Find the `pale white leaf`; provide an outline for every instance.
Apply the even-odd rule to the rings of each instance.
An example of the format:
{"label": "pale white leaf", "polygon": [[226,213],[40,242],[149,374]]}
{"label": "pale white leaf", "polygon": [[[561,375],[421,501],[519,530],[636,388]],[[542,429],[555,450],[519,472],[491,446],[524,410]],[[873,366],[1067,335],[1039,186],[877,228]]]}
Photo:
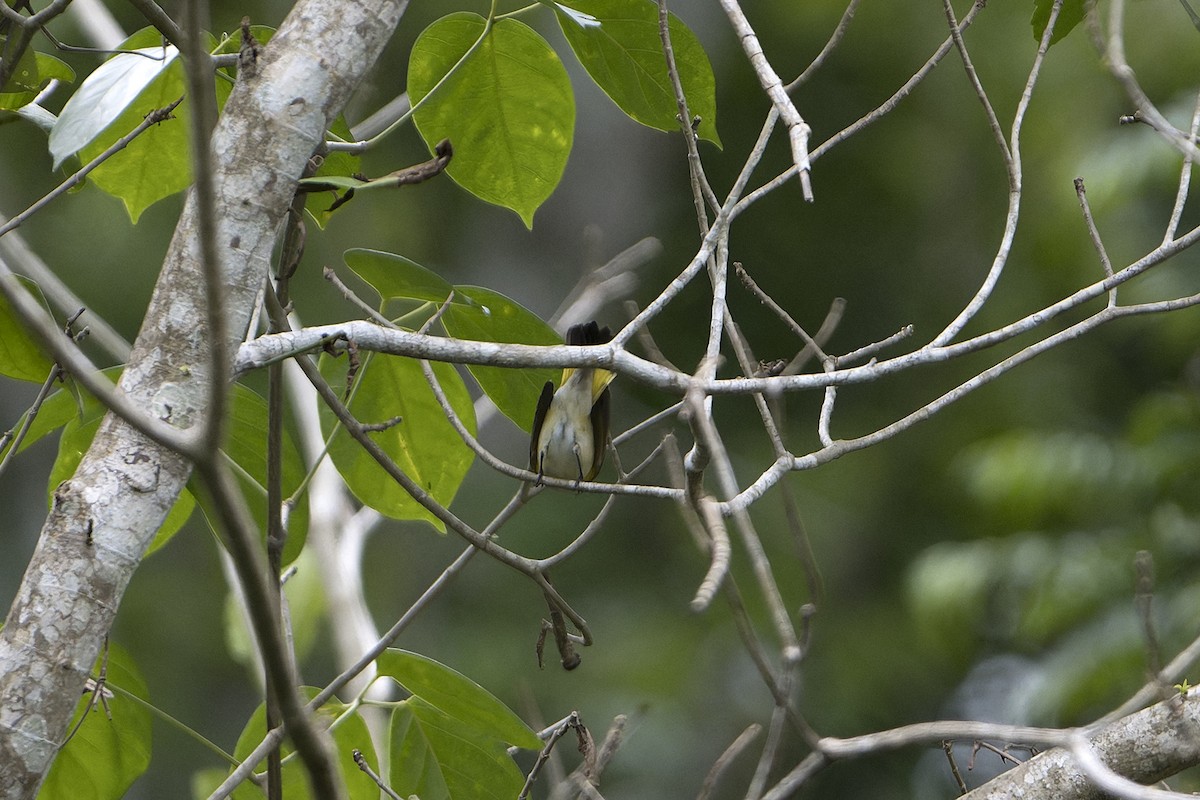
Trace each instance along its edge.
{"label": "pale white leaf", "polygon": [[49,138],[49,148],[56,170],[62,162],[88,144],[110,125],[171,63],[178,54],[175,46],[146,48],[114,56],[89,75],[63,108]]}

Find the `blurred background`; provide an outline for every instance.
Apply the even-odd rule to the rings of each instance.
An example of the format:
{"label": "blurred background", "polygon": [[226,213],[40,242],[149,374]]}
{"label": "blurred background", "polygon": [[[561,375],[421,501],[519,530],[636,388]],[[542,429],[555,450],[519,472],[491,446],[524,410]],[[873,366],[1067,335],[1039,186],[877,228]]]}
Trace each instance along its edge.
{"label": "blurred background", "polygon": [[[1164,661],[1200,633],[1200,405],[1199,310],[1121,321],[1042,356],[886,443],[789,478],[824,584],[824,598],[811,598],[778,489],[753,508],[788,607],[817,603],[796,705],[821,735],[848,736],[935,718],[969,718],[1043,725],[1083,723],[1111,709],[1145,681],[1149,659],[1134,604],[1134,554],[1149,551],[1155,568],[1154,615]],[[669,502],[621,499],[601,534],[555,573],[555,582],[590,624],[597,640],[576,672],[537,668],[533,644],[545,604],[528,582],[498,564],[479,558],[397,644],[429,655],[474,678],[538,726],[578,710],[597,738],[618,713],[630,716],[624,745],[599,786],[606,798],[692,797],[715,758],[748,724],[768,722],[771,701],[720,602],[700,616],[687,609],[707,565]],[[895,112],[821,157],[812,170],[816,203],[805,205],[794,183],[755,206],[734,225],[730,252],[796,320],[815,331],[835,297],[848,305],[827,351],[842,354],[914,325],[910,348],[935,336],[975,292],[999,244],[1007,198],[1006,176],[980,107],[953,53]],[[563,181],[528,230],[512,212],[483,204],[447,180],[361,197],[320,233],[313,225],[293,293],[298,312],[310,324],[359,316],[319,275],[351,246],[401,253],[455,282],[488,286],[548,318],[585,273],[646,236],[663,243],[630,298],[644,305],[690,261],[698,242],[682,141],[632,123],[585,76],[543,8],[522,18],[548,37],[573,75],[577,101],[575,144]],[[1082,26],[1050,51],[1022,135],[1025,195],[1012,257],[995,296],[966,334],[989,330],[1060,299],[1102,275],[1071,181],[1082,175],[1109,254],[1118,269],[1160,244],[1175,194],[1180,158],[1145,126],[1116,124],[1133,109],[1107,74]],[[229,749],[258,698],[255,680],[227,647],[226,587],[213,538],[198,513],[170,545],[144,562],[125,597],[113,636],[139,663],[155,703]],[[100,315],[133,339],[182,203],[178,195],[154,205],[133,228],[119,201],[89,186],[56,202],[19,229],[33,248]],[[818,144],[884,101],[925,62],[948,33],[941,5],[867,1],[827,63],[794,97]],[[700,145],[712,186],[723,197],[757,135],[769,107],[717,3],[674,3],[671,8],[697,33],[714,65],[722,149]],[[1144,88],[1176,125],[1187,130],[1200,72],[1200,35],[1177,0],[1136,0],[1127,18],[1127,54]],[[368,541],[364,562],[367,596],[378,626],[388,628],[462,547],[426,525],[387,522]],[[832,435],[849,439],[888,424],[1034,340],[1027,337],[967,358],[840,391]],[[942,749],[936,746],[832,765],[806,787],[803,797],[934,798],[957,794]],[[993,3],[966,34],[976,67],[1006,131],[1036,49],[1028,3]],[[46,477],[57,447],[51,436],[0,476],[0,605],[10,603],[46,511]],[[745,7],[777,72],[789,81],[820,51],[845,8],[841,2],[764,0]],[[12,217],[55,185],[44,134],[27,124],[0,124],[0,212]],[[505,530],[504,544],[529,556],[549,554],[570,540],[600,506],[599,497],[546,491]],[[354,125],[403,90],[410,43],[447,5],[417,1],[346,116]],[[185,797],[194,769],[219,765],[193,741],[156,722],[153,763],[130,797]],[[702,352],[709,299],[700,285],[684,293],[651,327],[667,356],[689,370]],[[715,412],[743,483],[754,479],[774,458],[748,399],[725,399]],[[760,358],[791,357],[800,345],[753,297],[731,284],[731,307]],[[1200,254],[1192,250],[1121,290],[1122,303],[1200,292]],[[473,525],[488,521],[516,487],[477,464],[452,508]],[[378,175],[429,157],[411,126],[364,158],[364,172]],[[786,398],[786,438],[796,454],[815,448],[819,393]],[[654,391],[621,381],[613,387],[617,432],[673,402]],[[232,31],[246,12],[256,24],[277,25],[290,4],[213,2],[213,32]],[[328,630],[317,624],[302,636],[304,680],[318,686],[333,676]],[[492,415],[480,438],[510,463],[523,463],[528,439],[504,417]],[[37,387],[0,381],[0,429],[12,426]],[[757,758],[753,748],[735,763],[717,794],[741,797]],[[690,446],[687,428],[671,422],[621,451],[624,464],[636,463],[668,428]],[[778,131],[753,184],[780,173],[790,158]],[[984,752],[966,777],[973,787],[999,769],[998,758]],[[128,33],[145,25],[125,3],[110,9]],[[743,551],[735,544],[733,573],[745,588],[752,584]],[[619,302],[599,314],[614,329],[629,318]],[[790,768],[805,750],[792,736],[780,762]],[[67,43],[82,37],[68,18],[52,28]],[[98,56],[65,53],[84,75]],[[750,609],[769,642],[767,617],[756,598]],[[1172,788],[1198,791],[1200,781],[1183,775]],[[1192,201],[1180,230],[1200,223]],[[738,374],[731,353],[722,375]]]}

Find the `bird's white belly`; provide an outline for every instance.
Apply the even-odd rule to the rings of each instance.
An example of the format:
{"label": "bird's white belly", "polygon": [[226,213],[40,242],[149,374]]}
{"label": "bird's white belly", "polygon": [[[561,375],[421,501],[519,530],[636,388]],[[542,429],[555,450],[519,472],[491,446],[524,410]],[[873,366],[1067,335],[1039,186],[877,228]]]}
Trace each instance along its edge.
{"label": "bird's white belly", "polygon": [[555,414],[555,418],[550,425],[543,429],[541,450],[542,454],[541,470],[543,475],[570,480],[578,480],[591,469],[594,455],[594,446],[590,436],[576,437],[576,427],[569,425],[565,415]]}

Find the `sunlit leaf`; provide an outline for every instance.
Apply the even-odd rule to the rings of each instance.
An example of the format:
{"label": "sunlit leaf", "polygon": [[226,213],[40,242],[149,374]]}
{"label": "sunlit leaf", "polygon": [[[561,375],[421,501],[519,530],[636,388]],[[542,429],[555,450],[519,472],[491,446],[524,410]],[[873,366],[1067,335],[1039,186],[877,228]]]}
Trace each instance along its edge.
{"label": "sunlit leaf", "polygon": [[[28,47],[12,68],[11,75],[0,91],[0,109],[17,109],[33,100],[41,83],[35,51],[32,47]],[[2,46],[7,44],[8,38],[0,38],[0,50],[7,53],[8,48]]]}
{"label": "sunlit leaf", "polygon": [[402,796],[409,797],[416,795],[424,800],[449,800],[451,794],[437,753],[425,734],[423,726],[414,713],[410,703],[402,703],[392,713],[389,734],[389,770],[391,788]]}
{"label": "sunlit leaf", "polygon": [[[541,319],[511,299],[489,289],[472,286],[455,286],[455,295],[472,300],[472,304],[452,304],[441,318],[448,333],[455,338],[489,342],[537,345],[554,345],[563,343],[561,338]],[[502,413],[524,430],[530,430],[539,395],[546,381],[556,381],[562,371],[550,369],[517,369],[479,365],[468,365],[468,369],[484,391]]]}
{"label": "sunlit leaf", "polygon": [[408,88],[414,107],[415,124],[432,151],[436,143],[449,138],[456,152],[446,171],[460,185],[483,200],[514,210],[530,228],[535,211],[555,189],[564,171],[573,140],[575,104],[568,76],[556,53],[537,32],[515,19],[500,19],[487,31],[485,19],[473,13],[460,12],[438,19],[419,36],[409,57]]}
{"label": "sunlit leaf", "polygon": [[183,93],[177,93],[164,104],[160,98],[148,102],[142,97],[148,88],[167,72],[179,54],[174,46],[161,46],[161,33],[147,33],[147,29],[127,39],[121,48],[137,51],[117,54],[89,74],[63,108],[48,145],[56,168],[67,158],[91,143],[136,101],[141,114],[166,104]]}
{"label": "sunlit leaf", "polygon": [[67,82],[73,82],[76,75],[75,71],[65,62],[49,53],[35,52],[39,75],[43,83],[52,79]]}
{"label": "sunlit leaf", "polygon": [[[75,73],[66,63],[49,54],[35,51],[29,47],[18,64],[18,72],[6,87],[6,91],[0,92],[0,110],[19,110],[33,101],[41,89],[51,80],[70,82],[74,81]],[[33,67],[32,73],[25,68],[31,58]],[[43,109],[42,114],[49,114]],[[49,119],[54,119],[52,114]]]}
{"label": "sunlit leaf", "polygon": [[[1068,35],[1084,19],[1084,0],[1064,0],[1057,19],[1049,44],[1053,45]],[[1035,0],[1035,6],[1031,21],[1032,32],[1035,40],[1040,42],[1044,34],[1055,0]]]}
{"label": "sunlit leaf", "polygon": [[[77,419],[81,421],[97,419],[101,412],[99,402],[91,395],[75,386],[58,388],[42,403],[17,452],[21,452],[47,435],[57,430],[73,419]],[[102,371],[102,374],[115,384],[119,377],[123,368],[118,366]],[[20,428],[29,412],[27,410],[13,427],[15,431]],[[0,455],[8,451],[0,449]]]}
{"label": "sunlit leaf", "polygon": [[375,290],[383,301],[398,298],[407,298],[440,303],[444,302],[452,290],[451,284],[432,271],[404,256],[367,249],[351,249],[344,254],[345,264]]}
{"label": "sunlit leaf", "polygon": [[[45,355],[32,336],[30,336],[3,294],[0,294],[0,374],[20,380],[41,383],[48,377],[54,362]],[[16,280],[41,303],[45,305],[40,289],[32,281],[18,276]]]}
{"label": "sunlit leaf", "polygon": [[[351,176],[361,172],[361,157],[342,150],[327,153],[311,181],[345,182],[341,188],[358,190],[376,187],[372,183],[359,181]],[[334,212],[329,210],[333,202],[331,192],[312,192],[306,199],[306,209],[321,228],[327,225]],[[331,140],[347,142],[354,140],[351,131],[343,116],[338,116],[327,135]]]}
{"label": "sunlit leaf", "polygon": [[[88,162],[142,123],[148,113],[166,107],[186,94],[183,65],[173,47],[161,47],[161,34],[149,27],[129,38],[122,47],[136,50],[144,55],[118,54],[87,78],[63,110],[51,136],[51,151],[58,163],[76,151],[81,161]],[[186,100],[172,111],[172,118],[152,126],[90,173],[89,180],[102,190],[121,199],[135,224],[148,206],[186,188],[191,182],[191,172],[188,125],[191,104]],[[231,89],[228,80],[216,79],[217,106],[222,107]],[[207,37],[210,49],[216,44],[211,36]]]}
{"label": "sunlit leaf", "polygon": [[[350,800],[377,800],[380,796],[379,786],[354,763],[353,750],[359,750],[368,764],[379,773],[378,763],[370,735],[363,718],[356,713],[339,719],[338,725],[329,731],[341,779],[345,784]],[[309,800],[313,797],[306,769],[301,759],[291,758],[284,761],[282,778],[285,800]],[[238,739],[234,754],[239,759],[245,759],[266,735],[265,708],[261,704],[251,717]],[[315,722],[327,728],[346,709],[342,703],[332,702],[322,707],[316,714]],[[260,800],[266,795],[252,783],[243,782],[232,796],[236,800]],[[311,699],[319,691],[312,687],[301,687],[302,698]],[[290,741],[286,739],[281,749],[285,755],[294,751]]]}
{"label": "sunlit leaf", "polygon": [[[428,385],[417,360],[393,356],[363,355],[357,388],[349,410],[363,423],[381,424],[399,417],[401,421],[369,435],[410,479],[442,506],[450,505],[475,456],[451,425]],[[427,520],[441,532],[445,526],[397,484],[360,445],[341,429],[330,445],[330,457],[355,496],[363,503],[393,518]],[[476,430],[473,404],[459,374],[449,364],[433,363],[433,370],[459,418],[473,435]],[[338,393],[344,391],[349,359],[323,355],[320,361],[321,374]],[[321,411],[322,431],[328,437],[337,419],[323,405]]]}
{"label": "sunlit leaf", "polygon": [[416,696],[401,703],[392,715],[389,755],[392,787],[402,798],[417,794],[424,800],[448,797],[458,800],[506,800],[517,796],[524,784],[524,776],[508,754],[504,742],[480,732],[477,728],[438,709]]}
{"label": "sunlit leaf", "polygon": [[542,743],[533,730],[510,709],[488,691],[470,679],[449,667],[420,654],[398,649],[388,649],[376,661],[379,674],[393,678],[410,692],[450,716],[465,723],[479,735],[489,737],[504,743],[528,749],[539,749]]}
{"label": "sunlit leaf", "polygon": [[[57,755],[37,797],[41,800],[115,800],[124,796],[130,786],[149,766],[151,754],[151,715],[143,706],[119,693],[111,692],[104,702],[89,708],[92,696],[89,692],[81,697],[71,724],[71,730],[86,715],[78,730]],[[146,685],[131,657],[117,644],[109,642],[106,681],[143,699],[148,697]],[[92,676],[99,675],[99,660]]]}
{"label": "sunlit leaf", "polygon": [[[658,6],[649,0],[571,0],[570,7],[600,20],[600,26],[581,25],[563,10],[559,11],[560,26],[567,40],[590,76],[624,112],[639,123],[664,131],[679,131],[678,107],[668,72],[659,31]],[[708,57],[696,36],[684,23],[672,14],[669,19],[669,29],[676,65],[691,114],[700,117],[698,136],[720,146],[716,125],[715,79]]]}

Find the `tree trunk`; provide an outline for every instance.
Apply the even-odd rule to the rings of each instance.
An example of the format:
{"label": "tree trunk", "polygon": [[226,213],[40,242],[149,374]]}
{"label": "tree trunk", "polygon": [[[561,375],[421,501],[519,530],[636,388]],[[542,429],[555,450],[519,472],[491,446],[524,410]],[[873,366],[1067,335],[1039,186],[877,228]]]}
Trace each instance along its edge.
{"label": "tree trunk", "polygon": [[[307,161],[399,22],[407,0],[362,0],[351,4],[334,0],[300,0],[262,53],[253,76],[239,76],[210,145],[218,209],[217,247],[221,255],[231,340],[213,344],[205,332],[205,294],[196,233],[196,207],[189,196],[166,256],[146,317],[121,381],[121,389],[146,410],[183,429],[202,421],[207,400],[209,348],[220,345],[232,352],[248,324],[257,291],[266,277],[276,234]],[[73,478],[59,486],[36,548],[0,635],[0,798],[33,797],[62,742],[83,686],[111,626],[125,588],[160,525],[188,479],[192,467],[185,459],[145,438],[119,419],[108,415]]]}

